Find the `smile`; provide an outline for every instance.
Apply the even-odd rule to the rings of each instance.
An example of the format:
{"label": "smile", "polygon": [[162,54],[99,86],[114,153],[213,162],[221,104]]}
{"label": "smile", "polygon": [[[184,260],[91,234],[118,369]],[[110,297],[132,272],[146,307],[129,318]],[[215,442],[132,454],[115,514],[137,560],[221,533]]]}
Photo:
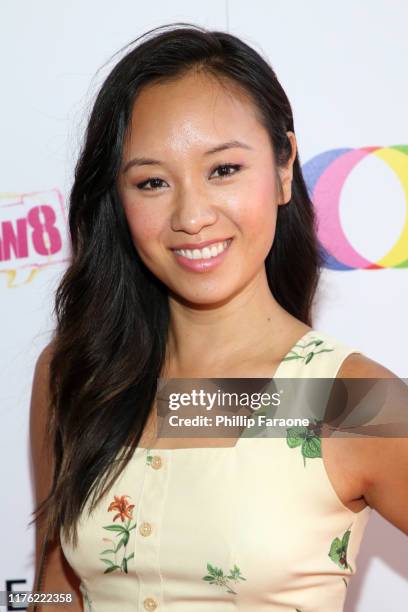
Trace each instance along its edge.
{"label": "smile", "polygon": [[212,244],[201,249],[175,249],[173,250],[177,263],[185,269],[195,272],[207,272],[222,264],[229,250],[233,238],[221,242]]}
{"label": "smile", "polygon": [[209,247],[205,247],[202,249],[195,249],[191,250],[187,249],[174,250],[175,253],[183,256],[189,259],[209,259],[218,255],[227,249],[232,239],[213,244]]}

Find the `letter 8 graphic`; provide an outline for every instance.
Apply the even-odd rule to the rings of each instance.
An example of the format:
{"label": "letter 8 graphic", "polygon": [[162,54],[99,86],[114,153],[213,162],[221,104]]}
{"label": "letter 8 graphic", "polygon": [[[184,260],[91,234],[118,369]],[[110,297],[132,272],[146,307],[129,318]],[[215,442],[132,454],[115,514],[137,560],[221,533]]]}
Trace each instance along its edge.
{"label": "letter 8 graphic", "polygon": [[347,178],[356,165],[367,156],[372,154],[385,161],[397,176],[400,181],[406,197],[408,211],[408,145],[397,145],[390,147],[366,147],[354,149],[344,148],[327,151],[314,157],[302,166],[302,171],[310,196],[315,207],[318,220],[318,237],[325,262],[325,267],[335,270],[400,268],[408,268],[408,215],[407,213],[401,233],[396,242],[388,253],[378,261],[374,262],[368,260],[359,253],[350,243],[342,227],[340,217],[340,197],[343,186]]}

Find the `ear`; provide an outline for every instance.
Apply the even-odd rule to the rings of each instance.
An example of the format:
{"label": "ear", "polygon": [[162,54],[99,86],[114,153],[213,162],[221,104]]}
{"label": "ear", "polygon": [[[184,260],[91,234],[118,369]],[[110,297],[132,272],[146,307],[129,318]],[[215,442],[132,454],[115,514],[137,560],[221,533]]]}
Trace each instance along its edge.
{"label": "ear", "polygon": [[292,150],[290,158],[285,166],[280,167],[278,170],[282,187],[283,195],[283,201],[277,204],[282,205],[289,203],[292,196],[293,163],[295,159],[297,151],[297,146],[296,137],[294,133],[288,130],[287,135],[290,141]]}

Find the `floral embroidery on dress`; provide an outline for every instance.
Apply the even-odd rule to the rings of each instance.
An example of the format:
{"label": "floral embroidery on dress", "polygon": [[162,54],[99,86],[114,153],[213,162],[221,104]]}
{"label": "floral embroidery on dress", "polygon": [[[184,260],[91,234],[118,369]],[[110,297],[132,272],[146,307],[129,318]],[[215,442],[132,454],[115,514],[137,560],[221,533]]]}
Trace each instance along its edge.
{"label": "floral embroidery on dress", "polygon": [[[116,539],[120,535],[120,540],[116,542],[108,538],[102,538],[103,542],[107,542],[110,546],[99,554],[105,556],[99,559],[108,566],[105,570],[104,574],[119,570],[121,572],[128,573],[128,561],[134,557],[133,552],[126,556],[126,547],[129,541],[130,533],[136,526],[136,519],[132,525],[133,516],[132,511],[135,505],[129,503],[126,498],[130,498],[130,495],[115,496],[107,510],[108,512],[117,511],[113,519],[113,523],[118,517],[122,521],[123,525],[117,524],[104,526],[103,528],[115,535]],[[123,547],[123,554],[118,556],[118,551]],[[113,558],[107,558],[107,555],[113,555]]]}
{"label": "floral embroidery on dress", "polygon": [[147,465],[151,465],[153,457],[154,456],[150,454],[150,449],[146,449],[147,451],[146,459],[146,463]]}
{"label": "floral embroidery on dress", "polygon": [[84,612],[92,612],[92,602],[91,598],[90,598],[87,590],[84,586],[82,582],[81,582],[79,588],[83,596]]}
{"label": "floral embroidery on dress", "polygon": [[[304,344],[299,343],[295,345],[289,352],[287,356],[282,361],[288,361],[296,359],[304,359],[306,365],[309,363],[315,355],[326,352],[331,352],[335,349],[323,348],[319,350],[314,350],[319,346],[325,341],[319,338],[315,338]],[[305,349],[313,345],[315,349],[308,351],[306,355],[302,355],[293,349],[298,348]]]}
{"label": "floral embroidery on dress", "polygon": [[237,594],[232,588],[230,582],[238,583],[239,580],[247,580],[241,574],[241,572],[238,566],[234,564],[233,569],[230,569],[228,575],[225,575],[222,569],[211,565],[210,563],[207,563],[208,574],[201,579],[205,580],[211,584],[216,584],[222,586],[226,588],[228,593]]}
{"label": "floral embroidery on dress", "polygon": [[286,429],[287,435],[286,440],[289,447],[293,448],[301,446],[301,453],[303,457],[304,465],[306,467],[306,458],[313,458],[322,457],[321,448],[321,441],[320,436],[323,420],[313,419],[311,423],[307,426],[299,426],[288,428]]}
{"label": "floral embroidery on dress", "polygon": [[[342,569],[347,569],[353,572],[351,567],[347,560],[347,549],[349,541],[351,531],[350,526],[343,535],[341,541],[339,537],[334,538],[331,544],[330,549],[328,556]],[[347,587],[346,580],[345,582]]]}
{"label": "floral embroidery on dress", "polygon": [[92,610],[91,603],[92,603],[89,597],[89,595],[87,591],[85,591],[84,596],[84,601],[85,611],[87,612]]}

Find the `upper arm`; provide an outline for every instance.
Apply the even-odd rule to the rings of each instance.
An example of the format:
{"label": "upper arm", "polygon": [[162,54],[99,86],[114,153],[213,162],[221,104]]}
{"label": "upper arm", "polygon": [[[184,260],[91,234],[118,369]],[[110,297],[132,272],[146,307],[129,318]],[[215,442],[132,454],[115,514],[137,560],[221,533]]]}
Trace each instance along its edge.
{"label": "upper arm", "polygon": [[[43,349],[36,362],[32,384],[30,408],[30,442],[36,506],[46,498],[51,488],[53,472],[53,450],[46,442],[46,428],[49,417],[49,365],[52,354],[52,344],[50,343]],[[59,537],[49,542],[41,589],[42,592],[54,593],[63,592],[73,592],[78,602],[70,607],[71,612],[77,612],[83,610],[78,578],[68,564],[64,556],[60,545]],[[35,537],[35,574],[33,591],[36,587],[41,557],[43,540],[45,535],[44,521],[36,522]],[[54,606],[47,605],[47,611],[52,612]],[[62,609],[60,604],[58,610]]]}
{"label": "upper arm", "polygon": [[[401,437],[380,436],[376,437],[365,435],[347,439],[345,443],[355,466],[362,486],[362,493],[368,505],[376,510],[385,518],[408,535],[408,437],[400,433]],[[338,373],[338,378],[364,378],[401,380],[389,369],[361,354],[351,354],[344,361]],[[405,432],[408,424],[408,401],[403,407],[406,412],[403,416],[404,420]],[[404,389],[398,396],[398,401],[402,395],[404,401],[407,397],[408,393],[402,382],[398,389]],[[383,414],[388,414],[387,410],[392,411],[393,406],[387,406]]]}

